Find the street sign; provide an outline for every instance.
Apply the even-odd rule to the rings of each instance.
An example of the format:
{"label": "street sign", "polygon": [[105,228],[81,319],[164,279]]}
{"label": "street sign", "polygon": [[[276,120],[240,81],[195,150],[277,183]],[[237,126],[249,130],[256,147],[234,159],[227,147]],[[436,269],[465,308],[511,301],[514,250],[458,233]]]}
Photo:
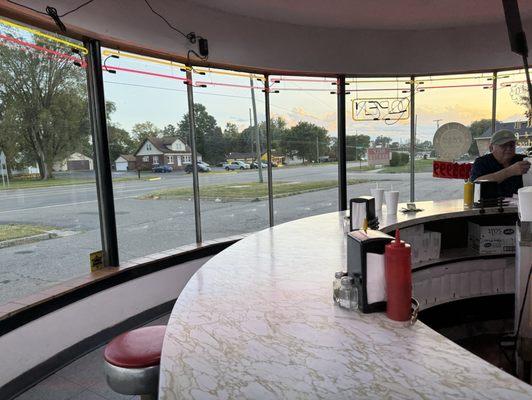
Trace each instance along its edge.
{"label": "street sign", "polygon": [[368,158],[368,165],[390,165],[391,152],[389,148],[368,148],[367,152]]}

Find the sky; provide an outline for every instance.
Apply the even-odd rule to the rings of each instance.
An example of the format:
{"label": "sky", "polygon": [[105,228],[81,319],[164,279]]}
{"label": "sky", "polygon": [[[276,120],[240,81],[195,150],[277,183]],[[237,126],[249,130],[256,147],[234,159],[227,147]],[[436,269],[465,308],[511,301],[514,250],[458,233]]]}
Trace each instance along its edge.
{"label": "sky", "polygon": [[[450,77],[421,77],[417,80],[425,83],[417,85],[418,89],[427,88],[423,91],[417,91],[415,99],[416,112],[417,138],[422,141],[432,140],[437,127],[450,122],[458,122],[467,126],[475,120],[491,118],[492,95],[490,74],[475,74]],[[113,120],[129,131],[135,123],[150,120],[158,126],[177,123],[187,111],[186,86],[179,80],[119,71],[115,74],[104,73],[106,98],[118,105]],[[290,127],[301,121],[306,121],[324,127],[333,138],[337,136],[336,95],[329,93],[335,88],[329,78],[282,77],[280,82],[272,82],[272,89],[278,89],[279,93],[270,93],[271,114],[273,118],[282,117]],[[251,93],[249,77],[226,75],[220,69],[204,75],[193,74],[195,82],[208,87],[194,87],[194,101],[205,105],[209,113],[214,116],[222,130],[228,122],[236,124],[242,130],[250,125]],[[405,79],[372,79],[358,79],[347,87],[350,92],[346,97],[347,135],[366,134],[373,138],[380,135],[390,136],[394,141],[407,142],[410,136],[409,110],[405,113],[406,119],[394,121],[354,121],[352,113],[352,102],[362,99],[382,98],[399,99],[409,96],[409,92],[405,94],[402,90],[410,88]],[[512,100],[511,87],[497,87],[497,119],[504,121],[524,120],[524,108]],[[182,78],[186,75],[177,68],[122,57],[118,60],[110,58],[108,65],[158,73]],[[263,83],[255,79],[254,83],[258,122],[265,120]],[[516,82],[514,86],[521,86],[525,77],[521,75],[503,76],[499,83]]]}
{"label": "sky", "polygon": [[[153,59],[122,53],[119,59],[109,58],[109,50],[104,49],[102,57],[109,69],[119,67],[130,71],[116,69],[115,75],[104,70],[104,84],[106,99],[115,102],[116,111],[110,118],[129,132],[136,123],[150,121],[161,128],[168,124],[176,125],[188,110],[186,86],[183,82],[186,73],[176,65],[169,65],[166,61]],[[467,125],[476,120],[491,118],[492,95],[490,74],[473,74],[442,77],[417,77],[415,103],[417,137],[419,141],[432,140],[438,126],[450,122],[458,122]],[[332,138],[337,136],[337,96],[330,93],[335,87],[331,78],[271,77],[280,81],[271,82],[271,87],[279,92],[270,94],[271,118],[283,117],[290,128],[302,120],[326,128]],[[376,78],[358,79],[348,78],[346,102],[347,126],[347,135],[364,134],[374,137],[381,135],[390,136],[393,141],[408,142],[410,137],[409,109],[405,109],[405,119],[395,120],[359,121],[352,112],[353,104],[360,106],[361,101],[370,106],[372,100],[385,98],[391,102],[409,97],[409,86],[407,78]],[[219,126],[223,129],[227,123],[235,123],[241,131],[250,125],[250,111],[252,107],[249,75],[212,69],[202,75],[193,73],[195,83],[206,87],[194,87],[194,101],[205,105],[209,113],[215,117]],[[506,122],[524,119],[524,108],[515,102],[523,86],[524,74],[515,72],[501,73],[497,93],[497,119]],[[262,81],[253,79],[258,123],[265,120],[265,106]],[[20,29],[0,25],[0,33],[10,32],[28,40],[32,37]],[[385,115],[385,110],[380,108],[381,115]],[[66,47],[65,53],[71,53]],[[503,83],[510,83],[507,88]]]}

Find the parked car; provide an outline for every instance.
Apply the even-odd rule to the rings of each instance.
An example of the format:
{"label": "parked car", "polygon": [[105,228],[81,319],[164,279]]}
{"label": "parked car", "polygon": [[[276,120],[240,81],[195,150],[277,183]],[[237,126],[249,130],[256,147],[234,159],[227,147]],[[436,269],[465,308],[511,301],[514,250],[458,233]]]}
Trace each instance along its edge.
{"label": "parked car", "polygon": [[[251,169],[257,169],[258,167],[258,163],[255,161],[251,163],[250,166]],[[267,163],[263,162],[261,162],[261,167],[263,168],[267,168]]]}
{"label": "parked car", "polygon": [[230,164],[226,164],[225,167],[225,168],[227,171],[231,170],[235,170],[240,169],[238,170],[250,169],[250,164],[245,163],[242,161],[234,161]]}
{"label": "parked car", "polygon": [[173,170],[173,168],[171,166],[167,165],[156,165],[152,167],[152,172],[157,173],[161,173],[172,172]]}
{"label": "parked car", "polygon": [[[211,170],[210,165],[201,161],[197,161],[197,164],[198,172],[210,172]],[[193,167],[192,163],[185,165],[184,171],[187,173],[192,173],[193,169]]]}

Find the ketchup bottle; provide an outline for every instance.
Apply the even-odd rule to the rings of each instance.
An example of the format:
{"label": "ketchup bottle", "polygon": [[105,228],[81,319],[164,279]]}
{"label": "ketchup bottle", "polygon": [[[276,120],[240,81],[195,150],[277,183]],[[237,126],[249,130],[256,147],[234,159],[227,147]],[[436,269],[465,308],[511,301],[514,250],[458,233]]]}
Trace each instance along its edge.
{"label": "ketchup bottle", "polygon": [[385,246],[385,272],[387,303],[387,315],[390,319],[398,321],[406,321],[410,319],[411,315],[412,282],[411,261],[411,250],[410,245],[400,240],[399,228],[395,231],[395,240]]}

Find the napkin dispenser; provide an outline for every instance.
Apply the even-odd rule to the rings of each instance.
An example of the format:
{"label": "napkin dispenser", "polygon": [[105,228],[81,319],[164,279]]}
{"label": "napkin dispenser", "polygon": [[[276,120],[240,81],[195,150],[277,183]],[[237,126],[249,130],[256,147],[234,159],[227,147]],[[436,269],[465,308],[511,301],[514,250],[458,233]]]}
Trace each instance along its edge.
{"label": "napkin dispenser", "polygon": [[362,228],[363,227],[364,219],[366,219],[369,227],[373,229],[377,229],[379,224],[378,219],[375,212],[375,198],[371,196],[361,196],[356,198],[352,198],[349,203],[350,209],[350,231]]}
{"label": "napkin dispenser", "polygon": [[474,205],[482,207],[496,206],[498,202],[499,195],[498,186],[497,182],[493,181],[485,180],[477,180],[473,183],[475,184],[474,191]]}
{"label": "napkin dispenser", "polygon": [[386,310],[385,272],[384,257],[385,245],[392,241],[393,237],[377,230],[368,229],[367,231],[362,230],[358,230],[348,233],[347,238],[347,271],[348,275],[354,278],[354,284],[358,293],[358,308],[364,313],[380,312]]}

